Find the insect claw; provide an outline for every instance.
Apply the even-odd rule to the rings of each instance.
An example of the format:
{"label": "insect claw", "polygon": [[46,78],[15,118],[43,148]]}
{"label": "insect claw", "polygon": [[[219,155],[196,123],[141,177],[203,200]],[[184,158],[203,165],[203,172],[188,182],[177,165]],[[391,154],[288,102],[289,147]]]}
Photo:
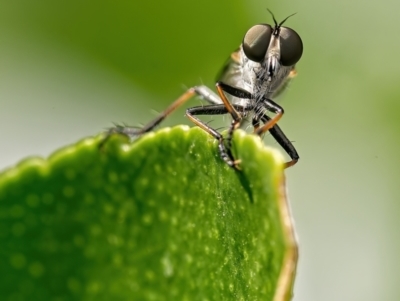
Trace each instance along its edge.
{"label": "insect claw", "polygon": [[236,159],[238,160],[233,161],[233,166],[231,166],[237,170],[241,171],[242,169],[241,170],[240,165],[242,161],[240,159]]}

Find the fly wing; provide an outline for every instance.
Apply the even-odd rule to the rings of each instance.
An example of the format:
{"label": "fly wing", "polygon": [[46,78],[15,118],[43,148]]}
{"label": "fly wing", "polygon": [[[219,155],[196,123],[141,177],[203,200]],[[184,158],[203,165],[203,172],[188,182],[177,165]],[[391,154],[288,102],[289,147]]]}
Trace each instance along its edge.
{"label": "fly wing", "polygon": [[284,90],[288,87],[292,79],[297,75],[297,71],[296,70],[294,65],[288,75],[281,85],[279,87],[274,93],[272,96],[273,98],[280,96]]}
{"label": "fly wing", "polygon": [[[233,52],[230,56],[225,63],[224,66],[218,75],[216,80],[233,87],[244,89],[242,59],[241,55],[243,55],[240,48]],[[225,92],[225,96],[233,103],[245,105],[241,99],[233,96]]]}
{"label": "fly wing", "polygon": [[232,53],[228,59],[226,61],[223,67],[217,76],[216,81],[220,81],[231,86],[236,87],[240,87],[241,85],[242,78],[241,77],[241,66],[240,53],[240,49],[237,49],[236,51]]}

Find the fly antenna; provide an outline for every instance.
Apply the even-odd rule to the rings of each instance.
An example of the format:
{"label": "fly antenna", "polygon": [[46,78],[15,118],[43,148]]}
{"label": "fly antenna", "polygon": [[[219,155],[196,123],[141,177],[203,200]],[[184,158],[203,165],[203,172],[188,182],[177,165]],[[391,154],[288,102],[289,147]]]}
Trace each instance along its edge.
{"label": "fly antenna", "polygon": [[284,22],[289,18],[297,14],[298,13],[294,13],[292,14],[287,17],[281,22],[279,24],[279,28],[282,24],[283,25]]}
{"label": "fly antenna", "polygon": [[273,11],[271,11],[267,8],[268,11],[271,15],[275,24],[275,26],[279,26],[278,25],[273,13],[271,12]]}
{"label": "fly antenna", "polygon": [[271,15],[275,24],[275,27],[279,28],[280,27],[284,24],[285,21],[286,23],[287,19],[288,19],[298,13],[294,13],[285,18],[285,19],[278,24],[278,23],[275,18],[273,13],[267,8],[268,11]]}

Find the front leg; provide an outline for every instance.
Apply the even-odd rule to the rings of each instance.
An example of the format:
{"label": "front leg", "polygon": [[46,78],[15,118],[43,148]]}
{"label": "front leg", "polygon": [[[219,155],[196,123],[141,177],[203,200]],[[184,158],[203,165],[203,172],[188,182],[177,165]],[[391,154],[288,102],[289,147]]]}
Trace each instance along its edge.
{"label": "front leg", "polygon": [[[231,167],[239,170],[238,165],[239,161],[234,159],[231,150],[231,143],[232,137],[236,122],[233,120],[231,126],[228,131],[227,144],[225,144],[225,140],[223,136],[216,130],[205,123],[194,115],[218,115],[227,114],[228,110],[224,104],[219,105],[212,105],[201,107],[195,107],[187,109],[186,114],[189,119],[198,126],[205,131],[215,138],[218,142],[218,147],[220,156],[224,161],[227,164]],[[242,109],[242,107],[238,105],[235,105],[236,109]]]}
{"label": "front leg", "polygon": [[[270,128],[269,131],[273,137],[278,143],[285,151],[290,157],[291,161],[285,163],[285,168],[287,168],[294,165],[298,162],[299,158],[299,156],[295,148],[292,143],[286,136],[284,133],[276,123],[275,125]],[[268,116],[264,115],[261,118],[265,125],[267,123],[272,119]]]}
{"label": "front leg", "polygon": [[[252,97],[252,94],[243,89],[231,86],[222,82],[217,82],[216,87],[219,95],[228,112],[230,113],[233,119],[227,135],[226,142],[220,141],[219,148],[221,155],[227,163],[228,165],[238,169],[239,160],[234,160],[234,158],[231,150],[232,148],[232,142],[234,131],[239,128],[243,120],[245,113],[253,110],[253,106],[251,101]],[[225,92],[233,96],[243,99],[249,99],[248,105],[244,107],[230,102],[225,95]]]}

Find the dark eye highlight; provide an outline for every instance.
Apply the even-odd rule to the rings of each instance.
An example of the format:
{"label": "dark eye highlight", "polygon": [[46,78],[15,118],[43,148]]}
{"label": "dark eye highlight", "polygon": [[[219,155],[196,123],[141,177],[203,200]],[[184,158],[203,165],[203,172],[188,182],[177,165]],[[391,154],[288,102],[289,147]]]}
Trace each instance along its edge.
{"label": "dark eye highlight", "polygon": [[280,30],[280,58],[282,65],[287,66],[291,66],[298,62],[302,56],[303,50],[303,45],[302,41],[300,37],[293,29],[286,27],[281,27]]}
{"label": "dark eye highlight", "polygon": [[261,62],[264,58],[269,45],[272,33],[272,29],[270,25],[266,24],[260,24],[252,27],[248,30],[244,37],[242,44],[243,50],[247,58],[253,61],[257,62]]}

